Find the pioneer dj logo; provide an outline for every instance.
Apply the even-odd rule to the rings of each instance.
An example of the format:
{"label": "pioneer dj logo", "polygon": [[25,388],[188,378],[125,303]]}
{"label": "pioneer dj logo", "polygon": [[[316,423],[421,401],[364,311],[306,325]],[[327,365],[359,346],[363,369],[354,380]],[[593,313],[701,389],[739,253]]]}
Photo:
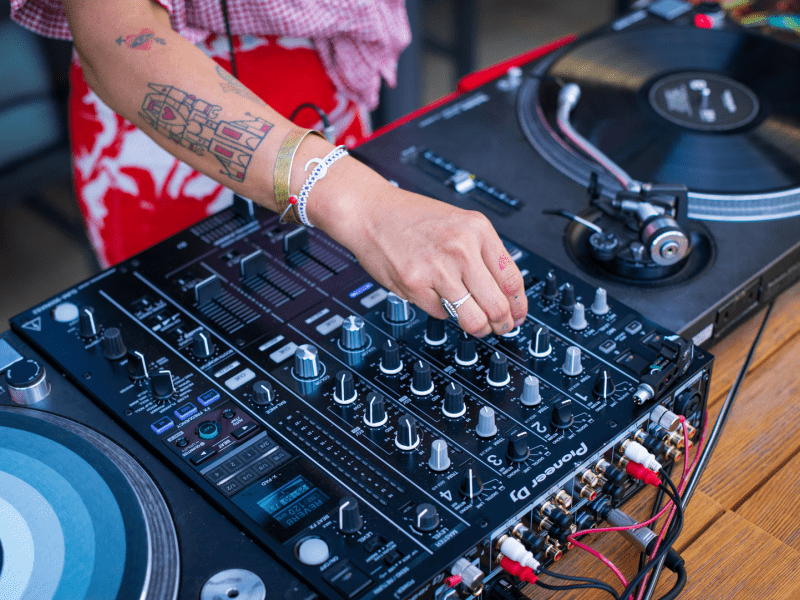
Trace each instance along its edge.
{"label": "pioneer dj logo", "polygon": [[572,451],[565,455],[542,473],[536,476],[532,481],[529,490],[528,486],[524,486],[518,490],[511,491],[510,496],[513,502],[517,502],[528,498],[532,495],[531,490],[535,488],[540,483],[553,474],[566,464],[573,460],[579,456],[583,456],[589,451],[584,442],[577,449]]}

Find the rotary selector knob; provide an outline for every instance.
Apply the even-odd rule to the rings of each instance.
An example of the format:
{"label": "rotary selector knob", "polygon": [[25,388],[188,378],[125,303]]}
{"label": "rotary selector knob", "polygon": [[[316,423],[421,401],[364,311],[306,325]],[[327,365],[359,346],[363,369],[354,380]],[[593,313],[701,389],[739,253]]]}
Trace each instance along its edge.
{"label": "rotary selector knob", "polygon": [[381,371],[386,374],[398,374],[403,368],[403,363],[400,357],[400,351],[398,345],[393,340],[387,340],[382,347],[382,355],[379,366]]}
{"label": "rotary selector knob", "polygon": [[127,355],[127,349],[123,341],[121,333],[119,329],[114,327],[106,328],[103,335],[103,345],[105,357],[110,360],[120,360]]}
{"label": "rotary selector knob", "polygon": [[253,386],[253,403],[258,406],[263,406],[270,405],[274,399],[274,391],[270,381],[259,380]]}
{"label": "rotary selector knob", "polygon": [[536,358],[544,358],[550,355],[552,351],[552,347],[550,341],[550,331],[548,327],[540,324],[536,324],[532,331],[528,349],[530,354]]}
{"label": "rotary selector knob", "polygon": [[128,354],[128,365],[127,363],[128,372],[131,378],[136,381],[145,379],[149,377],[146,360],[143,354],[138,351],[130,351]]}
{"label": "rotary selector knob", "polygon": [[457,364],[464,366],[469,366],[474,365],[478,359],[475,338],[463,331],[459,336],[456,351],[455,360]]}
{"label": "rotary selector knob", "polygon": [[414,526],[418,531],[427,533],[433,531],[438,528],[440,521],[436,507],[429,503],[423,503],[416,506],[415,511],[415,521]]}
{"label": "rotary selector knob", "polygon": [[528,440],[528,433],[525,431],[519,431],[509,436],[507,446],[506,457],[512,462],[522,462],[528,459],[530,455],[530,452]]}
{"label": "rotary selector knob", "polygon": [[522,405],[531,407],[539,405],[542,401],[540,390],[540,381],[536,376],[529,375],[524,380],[522,393],[520,397],[520,401]]}
{"label": "rotary selector knob", "polygon": [[309,344],[301,344],[295,352],[294,372],[296,376],[302,379],[315,379],[321,375],[321,367],[318,355],[318,350],[313,346]]}
{"label": "rotary selector knob", "polygon": [[95,320],[94,309],[91,307],[84,307],[80,309],[79,316],[79,333],[82,338],[89,339],[96,337],[98,334],[98,328]]}
{"label": "rotary selector knob", "polygon": [[481,479],[477,471],[474,467],[468,467],[465,471],[459,485],[459,490],[464,497],[472,499],[476,497],[483,491],[484,487]]}
{"label": "rotary selector knob", "polygon": [[438,346],[444,344],[447,339],[446,329],[445,325],[446,321],[432,317],[428,317],[424,339],[427,344],[433,346]]}
{"label": "rotary selector knob", "polygon": [[7,370],[5,379],[11,399],[18,404],[29,405],[37,403],[47,397],[50,392],[50,385],[47,379],[45,368],[34,359],[26,359],[12,364]]}
{"label": "rotary selector knob", "polygon": [[563,373],[568,376],[577,376],[581,374],[583,370],[581,359],[581,351],[579,347],[575,346],[569,346],[566,351],[565,361],[562,366]]}
{"label": "rotary selector knob", "polygon": [[487,383],[494,387],[501,387],[507,385],[510,381],[510,375],[508,369],[508,362],[506,356],[498,352],[494,352],[490,359],[489,369],[487,375]]}
{"label": "rotary selector knob", "polygon": [[571,399],[567,398],[561,398],[554,402],[552,411],[551,420],[552,426],[558,429],[567,429],[574,423],[572,403]]}
{"label": "rotary selector knob", "polygon": [[558,283],[554,271],[549,271],[546,276],[544,288],[542,294],[543,299],[549,302],[555,301],[559,297]]}
{"label": "rotary selector knob", "polygon": [[348,350],[358,350],[363,349],[366,345],[366,340],[365,323],[360,317],[352,315],[346,318],[341,326],[341,343],[344,348]]}
{"label": "rotary selector knob", "polygon": [[199,330],[192,335],[192,352],[195,357],[203,359],[212,356],[216,349],[212,339],[208,332],[203,330]]}
{"label": "rotary selector knob", "polygon": [[414,363],[413,370],[413,375],[411,387],[411,392],[418,396],[423,396],[431,394],[434,390],[434,385],[432,378],[430,365],[420,359]]}
{"label": "rotary selector knob", "polygon": [[615,392],[615,385],[610,372],[607,368],[603,368],[598,373],[593,386],[593,392],[597,397],[607,399]]}
{"label": "rotary selector knob", "polygon": [[410,309],[408,301],[398,296],[392,292],[389,292],[386,299],[385,314],[385,319],[391,323],[404,323],[410,320]]}
{"label": "rotary selector knob", "polygon": [[432,443],[431,450],[431,455],[428,464],[433,471],[440,472],[447,470],[451,464],[448,453],[448,447],[447,442],[443,439],[437,439]]}
{"label": "rotary selector knob", "polygon": [[445,397],[443,403],[443,413],[446,417],[453,418],[458,418],[462,416],[466,413],[466,406],[464,400],[463,386],[454,382],[452,382],[446,386]]}
{"label": "rotary selector knob", "polygon": [[576,331],[582,331],[588,327],[588,323],[585,316],[585,308],[583,304],[579,302],[576,302],[573,307],[572,315],[568,323],[569,327]]}
{"label": "rotary selector knob", "polygon": [[174,384],[171,372],[163,369],[154,373],[151,378],[152,391],[155,398],[159,400],[168,400],[175,392]]}
{"label": "rotary selector knob", "polygon": [[418,432],[416,419],[412,415],[404,414],[398,419],[395,443],[398,448],[405,451],[410,451],[418,447],[420,443],[420,438]]}
{"label": "rotary selector knob", "polygon": [[562,309],[566,311],[570,311],[574,306],[576,301],[575,292],[575,288],[571,283],[567,282],[562,286],[561,291],[561,298],[559,304]]}
{"label": "rotary selector knob", "polygon": [[590,307],[591,312],[599,316],[606,315],[610,310],[607,301],[607,292],[603,287],[598,287],[595,292],[595,296],[592,304]]}
{"label": "rotary selector knob", "polygon": [[495,420],[495,411],[491,407],[485,406],[480,409],[476,429],[476,433],[479,437],[486,438],[493,437],[497,432],[497,428]]}
{"label": "rotary selector knob", "polygon": [[383,395],[371,391],[366,398],[366,405],[364,417],[364,423],[368,426],[374,428],[380,427],[386,424],[388,420],[388,416],[385,409],[384,399]]}
{"label": "rotary selector knob", "polygon": [[338,508],[338,528],[340,532],[347,535],[356,533],[363,527],[363,521],[357,500],[351,496],[346,496],[340,500]]}
{"label": "rotary selector knob", "polygon": [[336,374],[336,385],[333,396],[336,403],[343,405],[347,405],[353,403],[357,398],[357,393],[355,387],[354,379],[352,373],[343,369]]}

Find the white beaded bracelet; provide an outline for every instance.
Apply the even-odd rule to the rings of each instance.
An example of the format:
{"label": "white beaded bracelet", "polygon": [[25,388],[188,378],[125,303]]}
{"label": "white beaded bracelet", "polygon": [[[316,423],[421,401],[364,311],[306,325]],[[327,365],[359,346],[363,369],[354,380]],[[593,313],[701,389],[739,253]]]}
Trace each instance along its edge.
{"label": "white beaded bracelet", "polygon": [[309,160],[303,169],[307,171],[308,167],[313,163],[318,163],[303,185],[297,197],[297,211],[301,222],[308,227],[313,227],[307,216],[306,206],[309,194],[314,185],[327,174],[328,168],[335,162],[344,156],[348,155],[348,151],[344,145],[340,145],[333,149],[324,159],[314,158]]}

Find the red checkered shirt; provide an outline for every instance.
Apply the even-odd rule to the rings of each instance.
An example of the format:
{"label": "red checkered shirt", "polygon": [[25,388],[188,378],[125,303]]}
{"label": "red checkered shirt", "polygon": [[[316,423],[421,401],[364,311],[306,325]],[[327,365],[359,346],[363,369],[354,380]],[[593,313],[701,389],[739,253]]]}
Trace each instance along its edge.
{"label": "red checkered shirt", "polygon": [[[381,75],[391,86],[395,85],[397,58],[410,39],[410,32],[403,0],[227,0],[232,35],[274,36],[310,38],[331,80],[345,96],[370,109],[377,104]],[[224,35],[225,24],[220,0],[156,0],[169,12],[173,28],[192,43],[198,43],[211,32]],[[62,39],[72,38],[61,0],[11,0],[12,18],[25,27],[44,36]]]}

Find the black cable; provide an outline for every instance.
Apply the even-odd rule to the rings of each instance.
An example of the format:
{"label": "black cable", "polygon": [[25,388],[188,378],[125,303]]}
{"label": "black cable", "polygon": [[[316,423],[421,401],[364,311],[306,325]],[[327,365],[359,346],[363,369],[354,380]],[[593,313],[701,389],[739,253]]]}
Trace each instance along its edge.
{"label": "black cable", "polygon": [[303,103],[298,106],[294,111],[290,117],[290,120],[293,121],[297,115],[301,110],[306,108],[314,110],[318,115],[322,122],[324,127],[330,127],[330,121],[328,115],[321,109],[316,105],[312,103]]}
{"label": "black cable", "polygon": [[561,579],[572,581],[588,583],[597,588],[604,590],[615,598],[615,600],[619,600],[619,597],[617,593],[611,586],[600,580],[591,578],[566,575],[550,571],[541,567],[538,570],[542,573],[551,577]]}
{"label": "black cable", "polygon": [[227,0],[221,0],[221,3],[224,21],[226,34],[228,41],[231,66],[233,76],[238,79],[236,62],[235,57],[235,53],[232,34],[231,31],[230,22],[227,4]]}
{"label": "black cable", "polygon": [[602,587],[591,584],[557,586],[543,583],[542,581],[537,579],[535,585],[536,585],[548,590],[559,591],[593,589],[601,589],[607,592],[612,593],[616,600],[619,600],[619,596],[613,590],[609,591],[606,586]]}
{"label": "black cable", "polygon": [[[663,502],[664,492],[660,487],[657,492],[657,493],[649,519],[653,519],[661,508],[661,503]],[[639,566],[639,570],[643,569],[647,561],[647,556],[645,552],[641,552],[640,555]],[[671,478],[672,472],[676,462],[672,461],[667,468],[667,475]]]}
{"label": "black cable", "polygon": [[677,575],[677,579],[672,589],[658,600],[674,600],[683,590],[687,581],[687,573],[685,567],[681,564],[676,567],[675,571]]}

